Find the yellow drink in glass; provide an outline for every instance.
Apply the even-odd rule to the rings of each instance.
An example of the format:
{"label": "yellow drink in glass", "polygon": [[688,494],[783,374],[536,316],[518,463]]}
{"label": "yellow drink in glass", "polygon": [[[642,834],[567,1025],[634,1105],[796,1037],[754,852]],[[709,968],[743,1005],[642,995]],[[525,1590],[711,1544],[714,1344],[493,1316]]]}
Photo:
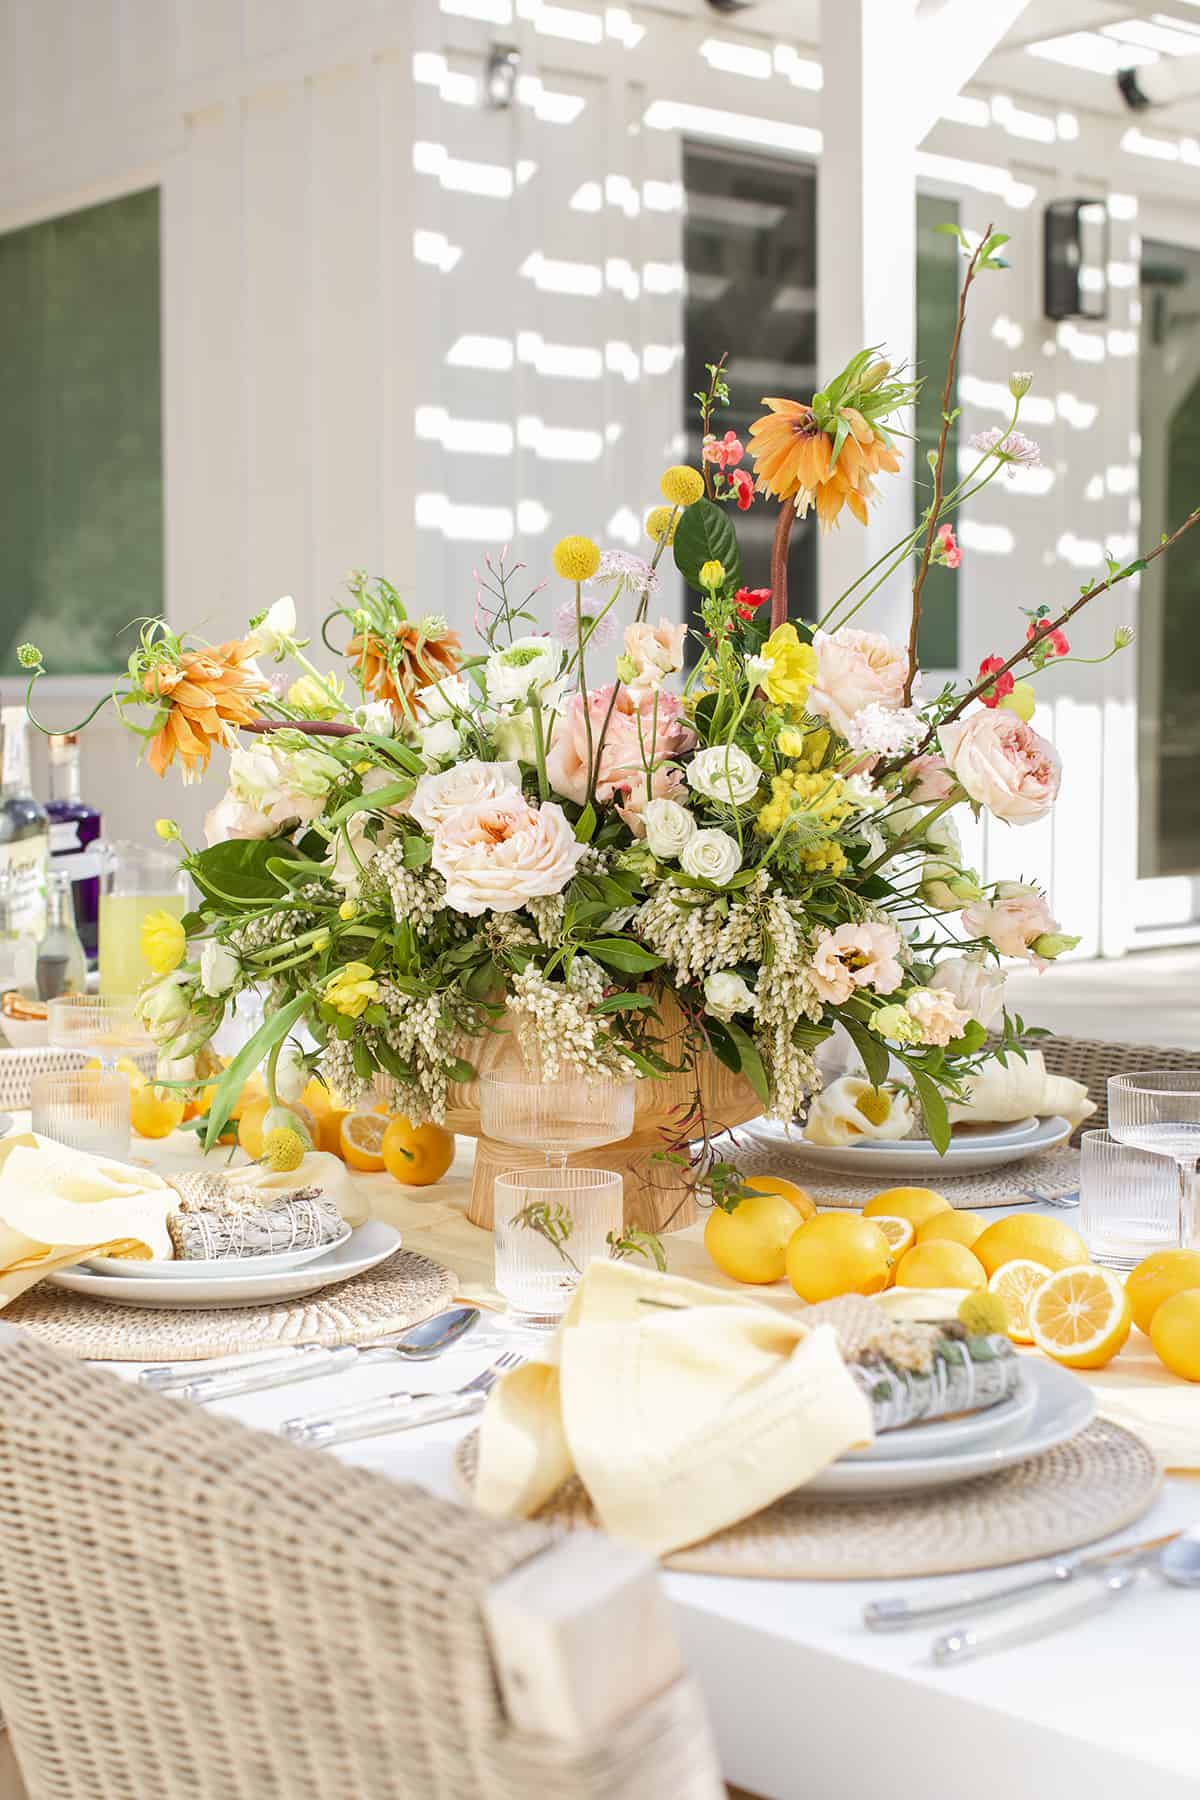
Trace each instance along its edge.
{"label": "yellow drink in glass", "polygon": [[162,910],[182,919],[186,909],[186,898],[176,890],[162,893],[101,893],[99,910],[99,986],[102,995],[133,994],[152,973],[142,954],[140,939],[142,921],[149,913]]}

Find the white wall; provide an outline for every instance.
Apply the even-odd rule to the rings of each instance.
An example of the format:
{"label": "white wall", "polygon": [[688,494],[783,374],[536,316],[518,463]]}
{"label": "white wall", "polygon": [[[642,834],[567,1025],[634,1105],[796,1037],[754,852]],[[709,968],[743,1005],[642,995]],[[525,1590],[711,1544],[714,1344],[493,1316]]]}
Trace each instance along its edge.
{"label": "white wall", "polygon": [[[820,151],[819,52],[736,26],[693,0],[515,0],[5,0],[0,10],[0,230],[156,181],[162,185],[167,608],[171,620],[219,638],[281,592],[293,592],[311,632],[351,564],[387,573],[419,612],[440,611],[468,630],[480,555],[512,538],[540,580],[550,545],[567,530],[633,543],[664,459],[675,452],[681,386],[680,148],[683,131],[802,157]],[[1183,208],[1196,183],[1184,153],[1123,150],[1124,123],[996,92],[981,81],[926,140],[920,178],[961,198],[966,222],[1011,230],[1014,269],[981,287],[969,338],[966,428],[994,424],[1010,367],[1035,370],[1028,429],[1042,442],[1047,474],[1014,487],[999,480],[965,524],[963,667],[1024,629],[1015,608],[1071,595],[1103,544],[1131,546],[1136,529],[1137,196]],[[1133,906],[1133,660],[1062,672],[1042,722],[1068,759],[1066,801],[1050,823],[988,842],[987,867],[1050,880],[1063,924],[1110,953],[1128,942]],[[1041,206],[1051,194],[1114,193],[1112,317],[1104,328],[1050,327],[1040,318]],[[170,811],[194,828],[207,796],[132,771],[132,745],[111,725],[90,728],[85,777],[117,832],[145,834],[148,818]],[[480,104],[487,45],[497,37],[521,49],[521,82],[511,111]],[[1076,634],[1093,654],[1131,610],[1128,597]]]}

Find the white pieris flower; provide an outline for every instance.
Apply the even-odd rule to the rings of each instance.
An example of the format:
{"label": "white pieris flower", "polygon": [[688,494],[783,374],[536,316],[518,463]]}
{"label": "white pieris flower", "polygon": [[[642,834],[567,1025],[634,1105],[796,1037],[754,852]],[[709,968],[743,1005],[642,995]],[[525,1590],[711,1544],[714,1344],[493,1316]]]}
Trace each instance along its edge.
{"label": "white pieris flower", "polygon": [[885,707],[877,702],[864,707],[847,722],[845,733],[848,742],[856,752],[891,758],[914,748],[924,734],[924,722],[914,709]]}
{"label": "white pieris flower", "polygon": [[725,886],[740,869],[742,857],[738,843],[731,835],[719,829],[697,830],[689,839],[680,856],[680,864],[686,874],[709,881],[716,886]]}
{"label": "white pieris flower", "polygon": [[686,779],[691,788],[705,797],[730,805],[744,805],[754,798],[761,780],[760,770],[747,753],[737,745],[712,745],[696,752],[686,770]]}

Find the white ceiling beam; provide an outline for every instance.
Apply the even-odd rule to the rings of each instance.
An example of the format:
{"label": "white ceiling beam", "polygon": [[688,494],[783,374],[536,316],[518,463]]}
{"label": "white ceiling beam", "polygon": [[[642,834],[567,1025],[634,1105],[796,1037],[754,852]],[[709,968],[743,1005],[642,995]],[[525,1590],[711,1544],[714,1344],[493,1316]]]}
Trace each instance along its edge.
{"label": "white ceiling beam", "polygon": [[1032,0],[993,0],[982,6],[979,0],[924,0],[911,29],[913,41],[904,74],[911,95],[910,126],[914,145],[919,144],[962,90],[1030,5]]}

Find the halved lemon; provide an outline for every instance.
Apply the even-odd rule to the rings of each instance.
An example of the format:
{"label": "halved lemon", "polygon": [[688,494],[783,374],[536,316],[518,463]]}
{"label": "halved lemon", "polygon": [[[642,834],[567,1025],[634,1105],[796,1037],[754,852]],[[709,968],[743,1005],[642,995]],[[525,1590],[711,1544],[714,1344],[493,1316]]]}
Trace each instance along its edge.
{"label": "halved lemon", "polygon": [[897,1215],[877,1214],[872,1217],[872,1223],[882,1230],[887,1239],[894,1264],[910,1249],[916,1240],[916,1229],[911,1221]]}
{"label": "halved lemon", "polygon": [[1008,1312],[1008,1335],[1016,1343],[1030,1343],[1034,1341],[1029,1322],[1029,1310],[1035,1295],[1047,1279],[1048,1272],[1044,1266],[1028,1259],[1015,1259],[998,1268],[989,1279],[988,1290],[1002,1300]]}
{"label": "halved lemon", "polygon": [[1052,1359],[1070,1368],[1093,1369],[1104,1365],[1123,1347],[1132,1327],[1132,1309],[1122,1282],[1108,1269],[1087,1264],[1075,1264],[1051,1273],[1033,1295],[1027,1319],[1034,1344]]}
{"label": "halved lemon", "polygon": [[351,1112],[342,1119],[340,1131],[341,1153],[348,1166],[360,1172],[380,1172],[386,1167],[381,1145],[389,1121],[377,1112]]}

